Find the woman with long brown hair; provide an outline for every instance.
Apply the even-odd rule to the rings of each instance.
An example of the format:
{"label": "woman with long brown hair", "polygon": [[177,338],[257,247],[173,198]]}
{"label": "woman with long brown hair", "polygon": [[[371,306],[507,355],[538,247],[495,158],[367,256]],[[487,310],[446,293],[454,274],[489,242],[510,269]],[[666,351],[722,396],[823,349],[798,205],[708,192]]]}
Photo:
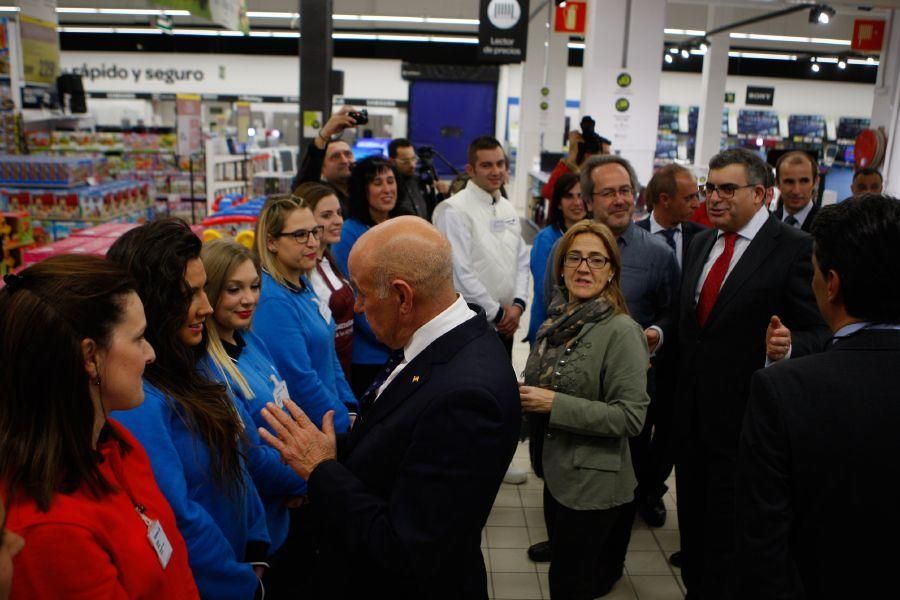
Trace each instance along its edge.
{"label": "woman with long brown hair", "polygon": [[147,317],[146,337],[157,350],[157,361],[147,366],[144,378],[145,403],[132,411],[115,414],[148,450],[155,475],[174,512],[188,546],[190,562],[201,596],[220,599],[251,599],[262,590],[259,579],[263,572],[269,541],[263,506],[246,469],[242,453],[244,427],[224,385],[211,381],[197,366],[205,351],[204,322],[213,313],[205,292],[206,274],[200,258],[201,242],[185,223],[174,218],[150,223],[125,233],[111,248],[107,258],[126,269],[135,278]]}
{"label": "woman with long brown hair", "polygon": [[[7,579],[9,553],[15,557],[16,576],[13,580],[13,597],[54,600],[61,598],[198,598],[188,560],[188,550],[176,524],[176,518],[156,482],[146,451],[130,432],[108,416],[113,411],[123,416],[143,402],[142,373],[154,359],[154,351],[145,336],[146,318],[133,281],[122,269],[98,257],[72,255],[52,258],[5,278],[7,286],[0,292],[0,479],[8,513],[3,525],[22,536],[26,542],[4,530],[0,554],[0,578]],[[4,582],[0,582],[0,597],[5,598]]]}

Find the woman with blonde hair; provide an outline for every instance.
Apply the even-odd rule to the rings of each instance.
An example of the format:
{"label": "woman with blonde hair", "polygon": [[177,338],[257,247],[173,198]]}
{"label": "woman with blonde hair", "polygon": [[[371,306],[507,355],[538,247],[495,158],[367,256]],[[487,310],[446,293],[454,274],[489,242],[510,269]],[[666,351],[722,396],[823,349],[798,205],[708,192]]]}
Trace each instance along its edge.
{"label": "woman with blonde hair", "polygon": [[353,292],[345,273],[338,267],[331,253],[331,246],[340,242],[343,228],[344,218],[339,200],[330,186],[313,182],[308,182],[299,186],[294,192],[294,196],[302,199],[312,210],[317,223],[324,228],[318,252],[318,261],[314,270],[310,271],[309,280],[320,302],[320,308],[329,310],[336,323],[335,347],[348,383],[351,379],[351,371],[353,340],[354,306],[355,300]]}
{"label": "woman with blonde hair", "polygon": [[288,394],[319,428],[326,412],[333,409],[335,431],[344,432],[350,428],[350,412],[356,412],[357,402],[345,378],[335,350],[335,321],[323,309],[308,281],[308,274],[316,265],[324,228],[316,222],[312,210],[305,202],[290,195],[274,195],[267,200],[257,222],[255,244],[262,268],[262,290],[252,329],[266,343],[275,366],[285,379]]}
{"label": "woman with blonde hair", "polygon": [[271,543],[269,550],[271,570],[267,571],[264,581],[268,598],[278,596],[270,580],[276,576],[271,573],[284,565],[284,553],[279,551],[287,539],[290,526],[289,506],[298,503],[306,493],[306,482],[282,462],[278,452],[260,440],[257,427],[268,427],[260,412],[269,402],[281,406],[287,397],[287,388],[263,341],[248,329],[260,297],[261,273],[257,259],[250,250],[230,239],[220,239],[204,243],[201,256],[207,274],[206,293],[214,312],[207,332],[207,354],[202,362],[211,378],[218,380],[227,386],[244,423],[249,443],[246,452],[249,471],[266,510],[267,524]]}
{"label": "woman with blonde hair", "polygon": [[609,592],[622,573],[621,557],[631,529],[629,504],[633,502],[636,480],[631,461],[628,439],[641,431],[649,401],[646,391],[646,378],[649,356],[643,330],[629,315],[620,287],[621,259],[615,238],[606,225],[584,220],[572,225],[561,239],[554,260],[560,284],[529,355],[520,392],[522,406],[536,424],[530,441],[535,447],[535,469],[544,479],[544,514],[549,536],[551,562],[549,576],[551,598],[580,600],[597,598]]}

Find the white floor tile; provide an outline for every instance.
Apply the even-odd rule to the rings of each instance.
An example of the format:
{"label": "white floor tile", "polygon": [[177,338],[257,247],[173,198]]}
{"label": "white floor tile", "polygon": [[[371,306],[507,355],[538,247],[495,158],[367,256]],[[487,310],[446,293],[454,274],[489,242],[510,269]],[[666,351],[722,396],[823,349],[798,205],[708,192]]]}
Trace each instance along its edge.
{"label": "white floor tile", "polygon": [[521,502],[521,506],[525,507],[536,508],[534,507],[543,508],[543,490],[525,489],[521,489],[519,492]]}
{"label": "white floor tile", "polygon": [[638,575],[672,575],[672,573],[665,556],[661,551],[635,551],[629,550],[626,554],[626,558],[625,565],[629,575],[633,576]]}
{"label": "white floor tile", "polygon": [[632,533],[630,542],[628,547],[630,550],[645,551],[658,551],[659,547],[653,534],[650,530],[634,530]]}
{"label": "white floor tile", "polygon": [[545,528],[545,524],[543,510],[542,508],[533,508],[525,508],[521,509],[524,513],[524,517],[528,526],[528,527],[539,528]]}
{"label": "white floor tile", "polygon": [[682,600],[684,595],[674,576],[632,575],[631,579],[636,595],[639,600]]}
{"label": "white floor tile", "polygon": [[535,573],[536,569],[534,563],[529,560],[524,549],[511,549],[489,548],[491,568],[493,573]]}
{"label": "white floor tile", "polygon": [[492,548],[510,548],[527,549],[530,544],[528,529],[525,527],[498,527],[490,526],[486,528],[487,530],[487,547]]}
{"label": "white floor tile", "polygon": [[531,573],[493,573],[494,597],[498,600],[540,600],[542,597],[539,580],[536,572]]}
{"label": "white floor tile", "polygon": [[660,547],[667,555],[680,549],[680,535],[678,530],[671,530],[660,529],[652,531]]}
{"label": "white floor tile", "polygon": [[518,490],[514,489],[501,489],[498,493],[493,505],[495,507],[521,507],[522,505]]}
{"label": "white floor tile", "polygon": [[522,508],[502,507],[495,507],[491,512],[488,518],[487,525],[492,526],[526,526],[525,516]]}

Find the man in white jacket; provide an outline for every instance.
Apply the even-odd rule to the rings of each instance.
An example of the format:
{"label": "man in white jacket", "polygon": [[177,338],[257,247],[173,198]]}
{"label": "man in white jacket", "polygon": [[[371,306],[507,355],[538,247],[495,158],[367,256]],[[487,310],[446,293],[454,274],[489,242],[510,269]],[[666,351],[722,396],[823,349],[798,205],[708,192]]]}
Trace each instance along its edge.
{"label": "man in white jacket", "polygon": [[[455,287],[468,303],[475,304],[484,309],[488,321],[494,325],[510,356],[515,332],[525,309],[529,283],[529,252],[522,237],[519,218],[513,206],[500,192],[508,173],[508,161],[500,142],[493,137],[483,136],[475,139],[469,146],[466,169],[470,179],[464,189],[436,206],[433,216],[433,224],[451,241],[453,260],[453,276]],[[506,483],[520,484],[527,480],[527,472],[511,464],[504,479]]]}

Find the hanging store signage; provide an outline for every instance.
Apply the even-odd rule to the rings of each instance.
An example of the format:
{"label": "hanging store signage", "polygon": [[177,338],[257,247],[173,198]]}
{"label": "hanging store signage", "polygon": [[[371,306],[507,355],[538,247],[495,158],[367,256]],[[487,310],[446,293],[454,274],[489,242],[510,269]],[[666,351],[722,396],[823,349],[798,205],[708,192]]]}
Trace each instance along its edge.
{"label": "hanging store signage", "polygon": [[246,9],[246,0],[152,0],[152,4],[162,8],[182,10],[187,10],[194,16],[208,19],[223,26],[227,29],[249,33],[249,20]]}
{"label": "hanging store signage", "polygon": [[883,46],[885,29],[885,22],[882,20],[856,19],[854,22],[853,34],[851,42],[851,49],[856,51],[865,52],[880,52]]}
{"label": "hanging store signage", "polygon": [[22,55],[23,76],[26,84],[53,85],[60,70],[60,49],[57,29],[56,0],[18,0],[17,4],[20,12],[19,27]]}
{"label": "hanging store signage", "polygon": [[773,106],[775,87],[767,87],[747,86],[745,104],[749,105],[768,106]]}
{"label": "hanging store signage", "polygon": [[586,20],[587,6],[586,2],[576,1],[572,0],[561,4],[556,7],[554,23],[554,31],[559,33],[576,34],[584,35],[586,28]]}
{"label": "hanging store signage", "polygon": [[176,99],[176,119],[177,141],[176,153],[183,157],[191,156],[201,151],[202,141],[201,116],[201,96],[197,94],[177,94]]}
{"label": "hanging store signage", "polygon": [[529,13],[529,0],[481,0],[480,7],[479,41],[480,47],[479,53],[481,61],[501,63],[517,63],[525,61],[526,54]]}

